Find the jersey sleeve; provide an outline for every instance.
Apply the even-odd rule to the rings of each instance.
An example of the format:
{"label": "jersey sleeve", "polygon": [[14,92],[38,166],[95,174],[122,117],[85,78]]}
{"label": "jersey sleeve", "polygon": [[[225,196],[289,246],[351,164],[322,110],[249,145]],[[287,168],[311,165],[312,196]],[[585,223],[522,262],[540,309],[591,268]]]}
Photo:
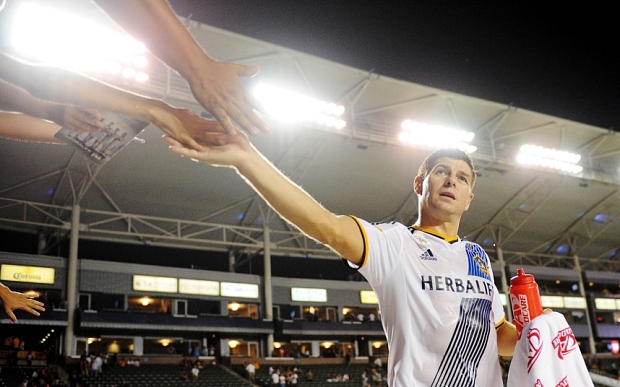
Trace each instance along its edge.
{"label": "jersey sleeve", "polygon": [[403,243],[402,230],[405,227],[397,223],[391,223],[373,224],[355,217],[351,217],[357,222],[364,241],[364,255],[362,258],[362,262],[359,266],[348,263],[351,267],[360,271],[372,286],[380,286],[383,281],[392,271],[395,264],[402,256]]}
{"label": "jersey sleeve", "polygon": [[493,318],[496,328],[499,328],[506,320],[505,312],[500,298],[499,291],[494,284],[494,291],[492,304],[492,308]]}

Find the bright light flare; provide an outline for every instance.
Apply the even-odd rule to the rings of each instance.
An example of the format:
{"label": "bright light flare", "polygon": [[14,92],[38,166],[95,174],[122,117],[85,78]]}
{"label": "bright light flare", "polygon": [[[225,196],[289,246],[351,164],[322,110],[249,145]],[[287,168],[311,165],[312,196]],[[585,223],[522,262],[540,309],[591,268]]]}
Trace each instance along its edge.
{"label": "bright light flare", "polygon": [[401,126],[403,130],[399,136],[399,140],[404,143],[417,146],[421,146],[431,148],[457,148],[468,153],[472,153],[478,150],[476,146],[469,144],[474,138],[474,133],[442,126],[416,122],[409,120],[404,120]]}
{"label": "bright light flare", "polygon": [[148,306],[151,302],[152,300],[148,297],[144,297],[140,299],[139,298],[139,303],[143,306]]}
{"label": "bright light flare", "polygon": [[144,74],[148,62],[145,56],[146,47],[128,35],[119,33],[109,28],[98,25],[90,20],[59,11],[55,9],[31,3],[24,3],[17,11],[11,35],[13,46],[25,56],[50,65],[86,71],[107,71],[112,74],[121,74],[126,77],[127,68],[131,68],[135,75],[137,68],[141,68]]}
{"label": "bright light flare", "polygon": [[340,129],[346,126],[346,122],[339,118],[344,112],[344,106],[319,100],[272,86],[263,84],[256,87],[254,91],[254,96],[262,103],[267,114],[281,121],[291,123],[295,122],[308,121],[316,123],[325,126]]}
{"label": "bright light flare", "polygon": [[520,147],[520,152],[517,156],[517,161],[522,164],[539,166],[547,168],[559,170],[575,174],[581,173],[584,168],[576,164],[581,159],[581,155],[564,151],[560,151],[550,148],[546,148],[534,145],[527,144]]}
{"label": "bright light flare", "polygon": [[138,71],[135,76],[135,80],[140,83],[142,83],[148,80],[149,79],[149,75],[141,71]]}

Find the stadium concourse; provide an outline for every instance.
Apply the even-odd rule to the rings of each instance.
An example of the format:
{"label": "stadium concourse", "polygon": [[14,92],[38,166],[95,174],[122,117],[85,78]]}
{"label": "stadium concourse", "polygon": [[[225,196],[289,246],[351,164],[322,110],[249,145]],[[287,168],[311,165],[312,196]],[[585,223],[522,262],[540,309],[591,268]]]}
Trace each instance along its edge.
{"label": "stadium concourse", "polygon": [[[278,361],[307,368],[343,364],[348,357],[356,365],[387,358],[387,348],[381,324],[381,314],[370,286],[329,250],[304,237],[265,205],[231,170],[206,167],[169,154],[158,129],[151,125],[104,165],[92,162],[74,147],[0,140],[0,258],[2,283],[19,292],[36,292],[48,308],[39,318],[17,311],[17,325],[2,314],[0,324],[5,344],[0,356],[4,376],[6,364],[24,367],[29,373],[28,352],[32,352],[34,367],[61,364],[76,366],[82,354],[117,354],[119,359],[141,359],[142,369],[158,372],[157,362],[162,359],[181,365],[185,356],[232,366],[256,359],[263,368]],[[545,306],[564,314],[589,365],[605,376],[617,378],[620,331],[620,267],[617,228],[620,217],[620,136],[616,131],[399,80],[333,62],[189,20],[184,20],[197,41],[219,60],[261,65],[261,74],[245,83],[265,104],[304,103],[331,107],[318,116],[282,117],[277,110],[269,110],[270,133],[251,139],[257,148],[333,213],[354,214],[369,221],[397,221],[409,225],[417,218],[417,197],[411,187],[420,162],[438,142],[414,143],[428,133],[443,133],[440,144],[463,131],[478,171],[474,202],[460,224],[462,238],[479,243],[489,254],[497,286],[505,301],[510,278],[520,266],[537,278]],[[80,71],[133,91],[209,116],[193,99],[186,82],[147,54],[149,81],[138,82],[85,69]],[[116,28],[91,2],[59,1],[59,12],[77,11],[90,22]],[[535,164],[551,154],[560,154],[563,159]],[[537,157],[525,151],[555,149]],[[0,29],[11,26],[0,13]],[[171,378],[179,376],[178,369],[170,368]]]}

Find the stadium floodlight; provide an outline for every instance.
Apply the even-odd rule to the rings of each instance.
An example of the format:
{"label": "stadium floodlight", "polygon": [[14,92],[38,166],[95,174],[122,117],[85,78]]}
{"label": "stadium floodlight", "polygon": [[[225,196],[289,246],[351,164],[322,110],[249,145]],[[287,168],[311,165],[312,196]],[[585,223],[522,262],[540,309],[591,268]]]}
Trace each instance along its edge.
{"label": "stadium floodlight", "polygon": [[545,147],[527,144],[521,147],[518,155],[517,156],[517,161],[522,164],[539,166],[541,167],[559,170],[566,172],[577,174],[583,170],[583,167],[576,164],[582,157],[578,154],[577,154]]}
{"label": "stadium floodlight", "polygon": [[339,117],[343,114],[345,109],[342,105],[338,105],[306,96],[269,85],[261,84],[255,88],[253,94],[262,104],[266,113],[275,118],[281,121],[290,123],[297,122],[312,122],[324,126],[340,129],[346,126],[346,122]]}
{"label": "stadium floodlight", "polygon": [[474,137],[474,133],[448,127],[404,120],[401,126],[403,130],[399,136],[399,140],[404,143],[411,145],[435,149],[442,148],[457,148],[470,154],[476,151],[477,147],[470,144]]}
{"label": "stadium floodlight", "polygon": [[90,20],[62,12],[56,9],[31,3],[24,3],[19,8],[16,13],[12,29],[12,44],[19,53],[28,59],[47,64],[87,72],[105,72],[109,74],[115,74],[141,82],[148,80],[146,69],[148,62],[145,56],[147,50],[145,46],[128,35],[117,32],[112,29],[98,25]]}

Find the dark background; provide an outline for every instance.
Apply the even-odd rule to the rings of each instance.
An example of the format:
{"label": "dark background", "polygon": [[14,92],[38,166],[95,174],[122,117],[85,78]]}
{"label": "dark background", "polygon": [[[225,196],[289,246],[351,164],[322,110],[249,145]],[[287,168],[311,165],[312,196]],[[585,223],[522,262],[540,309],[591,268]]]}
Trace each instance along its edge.
{"label": "dark background", "polygon": [[620,128],[620,80],[615,55],[619,48],[616,16],[611,4],[596,3],[548,4],[521,2],[464,2],[440,0],[432,1],[356,1],[216,0],[168,0],[178,14],[213,26],[277,44],[357,68],[396,78],[555,116],[604,128]]}

